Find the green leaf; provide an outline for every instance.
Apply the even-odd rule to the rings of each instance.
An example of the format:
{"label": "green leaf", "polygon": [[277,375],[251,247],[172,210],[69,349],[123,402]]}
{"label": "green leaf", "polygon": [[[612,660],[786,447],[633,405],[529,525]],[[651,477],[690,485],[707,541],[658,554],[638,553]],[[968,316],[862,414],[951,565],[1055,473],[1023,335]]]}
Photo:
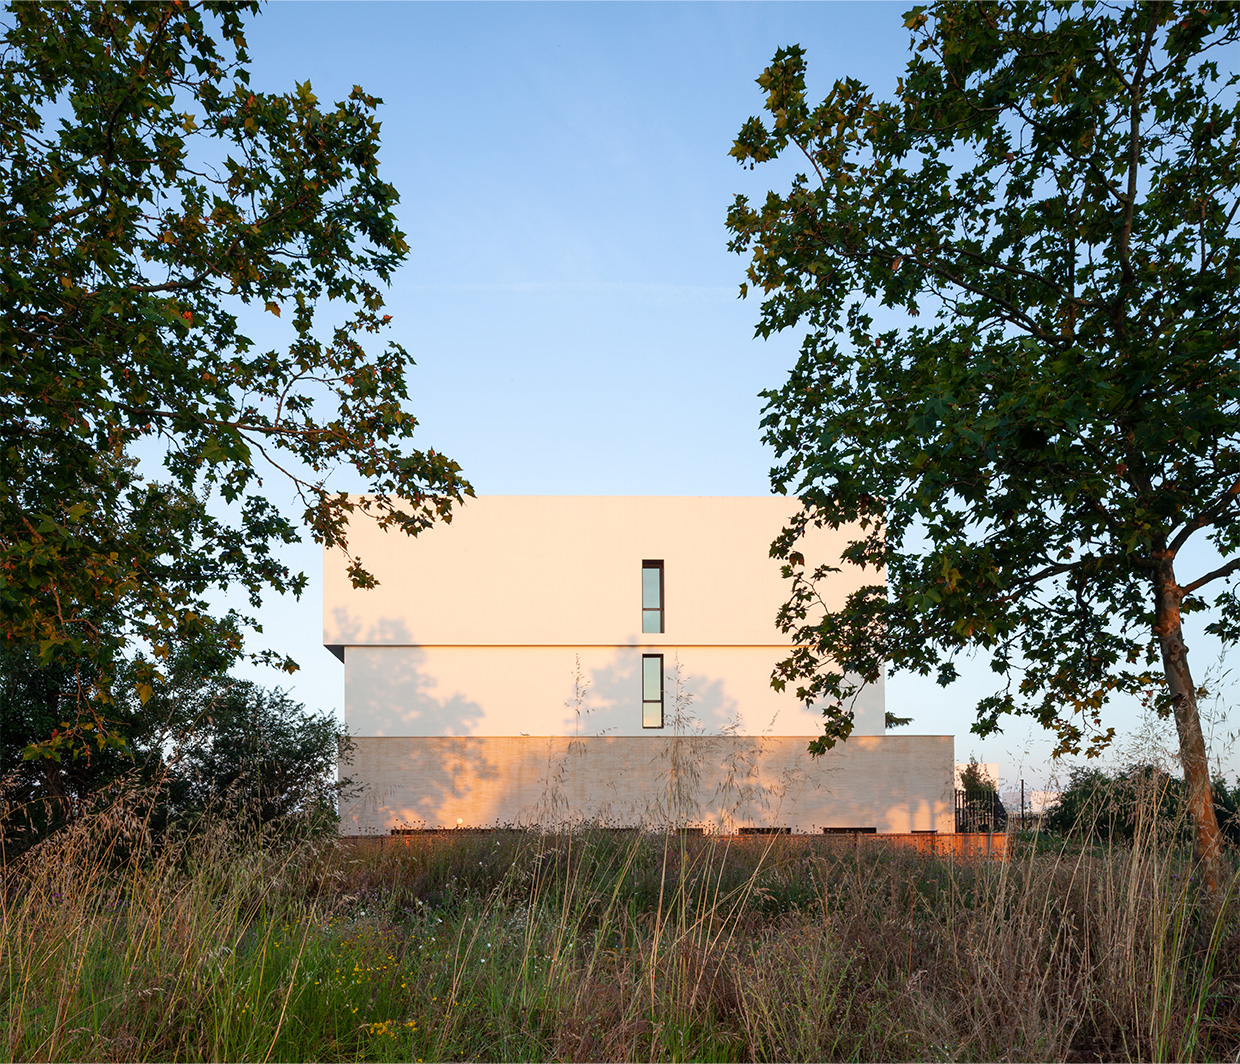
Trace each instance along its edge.
{"label": "green leaf", "polygon": [[[744,122],[731,154],[747,166],[773,159],[786,147],[815,164],[813,179],[799,175],[755,210],[739,197],[727,214],[730,249],[746,257],[746,291],[763,292],[756,334],[795,330],[805,341],[782,389],[764,391],[763,440],[775,453],[771,491],[800,495],[807,512],[776,541],[785,558],[806,526],[846,529],[846,561],[881,556],[888,587],[845,600],[797,570],[780,621],[796,648],[775,671],[824,712],[828,735],[843,738],[858,687],[888,669],[955,680],[944,668],[965,647],[989,655],[1000,691],[978,700],[976,730],[985,735],[1009,712],[1029,715],[1056,733],[1058,750],[1096,752],[1111,739],[1101,716],[1109,700],[1158,689],[1191,723],[1197,712],[1183,629],[1196,611],[1212,613],[1211,631],[1240,639],[1240,599],[1225,582],[1240,573],[1240,357],[1239,230],[1234,226],[1239,149],[1240,103],[1210,61],[1240,52],[1240,5],[1063,5],[1037,0],[992,3],[945,2],[914,8],[903,18],[915,41],[895,101],[874,103],[867,88],[842,77],[812,111],[804,103],[804,50],[781,48],[759,79],[767,115]],[[1197,797],[1196,855],[1218,871],[1205,750],[1190,725],[1179,751]],[[1221,556],[1203,565],[1188,547],[1204,535]],[[834,603],[824,614],[806,614],[810,601]],[[880,314],[893,325],[879,338],[872,327]]]}

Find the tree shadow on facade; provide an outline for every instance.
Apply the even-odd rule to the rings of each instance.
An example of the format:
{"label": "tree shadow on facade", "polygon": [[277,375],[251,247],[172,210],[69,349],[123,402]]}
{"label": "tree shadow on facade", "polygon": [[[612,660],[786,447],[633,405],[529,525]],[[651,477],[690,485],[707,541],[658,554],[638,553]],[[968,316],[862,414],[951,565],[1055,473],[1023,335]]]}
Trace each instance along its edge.
{"label": "tree shadow on facade", "polygon": [[365,630],[338,608],[335,619],[340,636],[345,642],[346,692],[345,723],[352,737],[353,759],[347,770],[365,784],[361,795],[341,811],[342,830],[349,834],[385,833],[393,828],[452,826],[443,822],[444,810],[471,802],[471,793],[482,782],[499,779],[500,767],[489,760],[483,743],[458,743],[440,750],[433,741],[393,743],[391,739],[410,738],[431,729],[445,736],[469,735],[483,716],[482,707],[457,693],[439,697],[437,680],[425,670],[426,652],[410,644],[412,638],[403,620],[381,619]]}
{"label": "tree shadow on facade", "polygon": [[[775,769],[763,763],[768,737],[746,734],[740,705],[726,693],[723,680],[690,674],[675,652],[664,656],[664,728],[649,730],[648,737],[658,740],[646,756],[652,785],[637,806],[605,809],[611,817],[645,825],[690,826],[728,832],[740,826],[778,825],[784,810],[805,790],[819,787],[827,770],[815,773],[797,765]],[[641,648],[624,649],[606,668],[592,670],[574,722],[582,735],[605,735],[608,727],[631,730],[633,720],[641,720]],[[578,775],[590,781],[598,777],[588,762],[588,751],[600,748],[583,741],[560,776],[571,786]]]}

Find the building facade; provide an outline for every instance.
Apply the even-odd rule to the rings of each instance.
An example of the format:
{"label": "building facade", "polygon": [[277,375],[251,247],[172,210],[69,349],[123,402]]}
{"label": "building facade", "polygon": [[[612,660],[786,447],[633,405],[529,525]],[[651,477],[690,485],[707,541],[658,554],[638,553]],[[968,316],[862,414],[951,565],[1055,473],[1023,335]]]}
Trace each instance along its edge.
{"label": "building facade", "polygon": [[[358,520],[350,529],[350,551],[362,557],[381,585],[365,591],[352,588],[339,555],[325,555],[324,642],[345,664],[345,724],[354,739],[354,757],[343,771],[363,783],[361,798],[341,810],[344,834],[373,834],[405,829],[593,821],[616,826],[668,824],[717,831],[859,829],[886,832],[953,830],[953,737],[885,735],[883,685],[865,688],[854,707],[856,726],[850,739],[822,758],[810,759],[805,746],[822,729],[818,714],[769,686],[772,667],[790,648],[773,621],[788,589],[768,548],[797,503],[784,498],[686,497],[490,497],[469,500],[452,521],[409,539]],[[829,560],[843,568],[822,591],[829,607],[875,576],[838,562],[845,533],[819,529],[802,547],[809,565]]]}

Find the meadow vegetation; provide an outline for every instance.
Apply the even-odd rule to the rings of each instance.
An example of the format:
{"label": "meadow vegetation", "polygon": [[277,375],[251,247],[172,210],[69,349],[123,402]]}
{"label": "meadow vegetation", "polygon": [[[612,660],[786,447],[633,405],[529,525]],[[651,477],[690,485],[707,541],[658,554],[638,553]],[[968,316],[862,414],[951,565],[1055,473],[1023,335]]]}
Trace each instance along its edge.
{"label": "meadow vegetation", "polygon": [[116,795],[3,867],[1,1053],[18,1060],[663,1060],[961,1060],[1234,1059],[1240,1050],[1240,924],[1235,915],[1235,866],[1223,897],[1203,906],[1191,882],[1191,855],[1150,815],[1129,840],[1014,840],[1008,861],[951,861],[855,839],[778,836],[733,838],[604,830],[456,832],[351,842],[299,834],[287,821],[257,830],[222,817],[176,839],[149,834],[138,794]]}

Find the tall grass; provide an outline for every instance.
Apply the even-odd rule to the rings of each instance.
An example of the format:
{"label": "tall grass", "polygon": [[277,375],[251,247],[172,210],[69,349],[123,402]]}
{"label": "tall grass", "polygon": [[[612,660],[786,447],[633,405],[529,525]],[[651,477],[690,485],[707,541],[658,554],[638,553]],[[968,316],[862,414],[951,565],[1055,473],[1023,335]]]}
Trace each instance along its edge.
{"label": "tall grass", "polygon": [[1151,818],[1131,845],[1015,846],[1007,862],[937,860],[886,847],[803,837],[727,838],[596,830],[415,836],[363,845],[255,836],[222,821],[176,844],[146,838],[140,815],[120,799],[4,867],[1,1050],[13,1059],[425,1060],[1234,1059],[1240,1051],[1240,940],[1231,892],[1216,905],[1198,906],[1187,855],[1162,838]]}

